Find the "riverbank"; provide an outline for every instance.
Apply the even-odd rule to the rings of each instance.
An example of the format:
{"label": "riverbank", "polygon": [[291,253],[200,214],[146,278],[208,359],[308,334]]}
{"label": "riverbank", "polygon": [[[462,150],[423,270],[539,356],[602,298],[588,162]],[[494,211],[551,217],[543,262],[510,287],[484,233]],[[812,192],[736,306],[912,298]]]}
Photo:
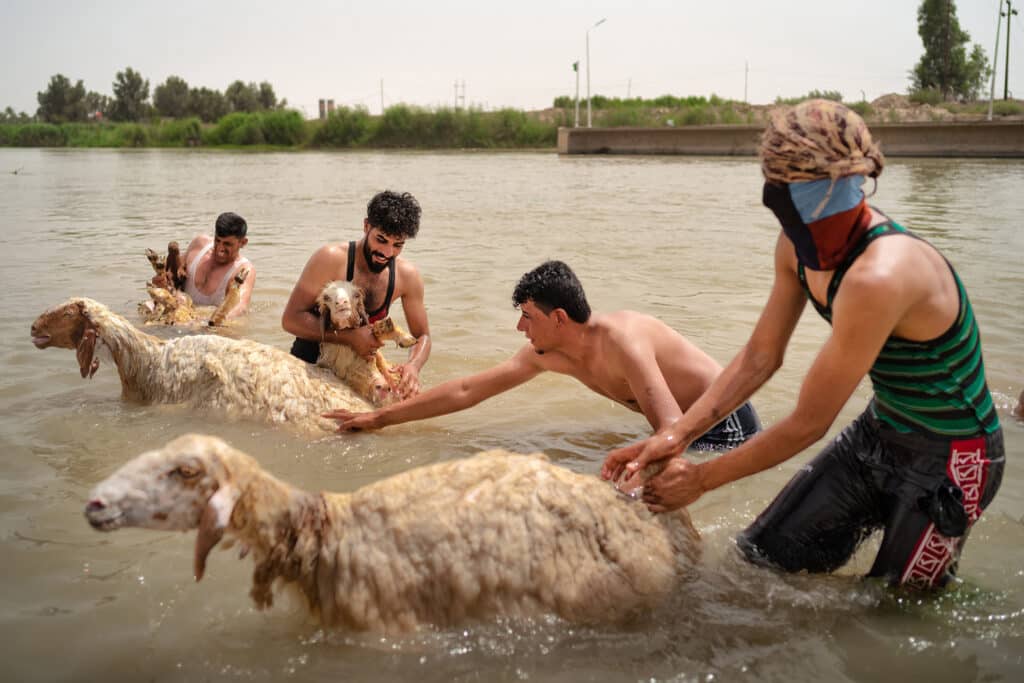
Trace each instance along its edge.
{"label": "riverbank", "polygon": [[[763,126],[745,126],[712,125],[677,128],[560,128],[558,134],[558,154],[665,154],[721,156],[756,156]],[[876,123],[871,125],[872,134],[880,143],[886,156],[1024,158],[1024,120],[1009,121]]]}
{"label": "riverbank", "polygon": [[[557,149],[562,153],[632,153],[751,154],[751,144],[774,110],[786,104],[754,105],[712,97],[666,98],[650,100],[612,100],[594,97],[593,130],[571,128],[572,143],[561,140],[559,130],[569,130],[575,123],[575,107],[559,98],[556,107],[538,111],[429,108],[400,104],[387,108],[382,115],[371,115],[364,109],[338,108],[325,119],[305,120],[298,111],[280,110],[230,114],[213,123],[202,123],[198,118],[158,119],[132,123],[94,122],[43,123],[28,121],[0,123],[0,147],[192,147],[263,150],[342,149]],[[957,127],[967,123],[985,127],[988,103],[914,103],[904,96],[892,94],[867,102],[848,103],[876,130],[892,129],[891,137],[910,154],[998,156],[1002,138],[991,142],[985,128]],[[1020,101],[996,102],[994,123],[1024,122],[1024,106]],[[598,130],[615,131],[607,140]],[[965,142],[954,139],[961,134],[970,136]],[[944,141],[936,147],[935,136]]]}

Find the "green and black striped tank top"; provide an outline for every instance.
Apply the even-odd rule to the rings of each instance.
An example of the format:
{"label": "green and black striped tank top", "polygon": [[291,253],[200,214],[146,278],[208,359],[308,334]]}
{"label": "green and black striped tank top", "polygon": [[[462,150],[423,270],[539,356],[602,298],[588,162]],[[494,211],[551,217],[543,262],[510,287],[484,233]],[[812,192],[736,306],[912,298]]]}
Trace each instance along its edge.
{"label": "green and black striped tank top", "polygon": [[[1000,425],[986,382],[978,327],[968,296],[956,272],[947,261],[959,293],[959,313],[950,328],[934,339],[920,343],[890,335],[869,372],[875,395],[871,408],[876,418],[901,432],[928,432],[945,436],[969,436],[996,432]],[[844,274],[873,240],[892,234],[902,234],[921,239],[898,224],[887,222],[870,229],[843,263],[835,271],[828,287],[826,305],[822,306],[811,294],[802,263],[797,267],[800,281],[809,299],[821,316],[831,324],[832,305]]]}

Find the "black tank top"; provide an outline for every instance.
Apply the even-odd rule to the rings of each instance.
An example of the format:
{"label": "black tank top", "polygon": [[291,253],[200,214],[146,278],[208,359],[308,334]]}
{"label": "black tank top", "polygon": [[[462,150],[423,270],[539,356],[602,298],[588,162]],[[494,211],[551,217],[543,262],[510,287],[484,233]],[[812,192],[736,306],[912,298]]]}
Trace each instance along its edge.
{"label": "black tank top", "polygon": [[[371,323],[387,317],[393,296],[396,276],[395,262],[393,258],[388,264],[389,276],[385,299],[381,306],[373,312],[366,312]],[[291,354],[309,363],[315,363],[319,355],[319,342],[296,337],[290,350]],[[349,241],[346,274],[346,281],[351,282],[354,276],[356,249],[356,241]],[[319,318],[319,311],[315,306],[308,311],[315,316]]]}

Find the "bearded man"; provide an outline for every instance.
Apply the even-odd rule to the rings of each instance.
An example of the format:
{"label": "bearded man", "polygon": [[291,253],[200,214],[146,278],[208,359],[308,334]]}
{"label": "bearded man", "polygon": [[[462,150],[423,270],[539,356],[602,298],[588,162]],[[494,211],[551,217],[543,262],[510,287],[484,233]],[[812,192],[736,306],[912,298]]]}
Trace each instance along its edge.
{"label": "bearded man", "polygon": [[396,389],[400,399],[412,396],[420,391],[419,373],[429,357],[431,345],[422,278],[416,267],[400,255],[407,241],[418,234],[421,212],[419,204],[411,194],[383,191],[374,196],[367,205],[362,239],[344,244],[328,244],[318,249],[310,258],[292,291],[282,316],[282,329],[296,336],[290,353],[310,363],[316,363],[320,341],[350,345],[360,356],[370,358],[382,344],[373,334],[370,325],[337,331],[322,332],[315,300],[327,283],[338,280],[350,281],[362,289],[369,323],[388,317],[393,301],[401,301],[408,331],[418,340],[410,349],[407,362],[394,368],[402,374]]}
{"label": "bearded man", "polygon": [[[748,560],[789,571],[830,572],[846,563],[862,540],[879,528],[885,533],[869,575],[896,584],[941,587],[951,578],[970,529],[998,491],[1005,462],[1002,430],[986,383],[978,326],[965,288],[952,265],[936,249],[868,204],[861,188],[865,177],[878,178],[885,160],[861,117],[839,103],[815,99],[773,116],[762,139],[763,202],[782,224],[774,252],[775,279],[770,297],[749,341],[711,386],[679,420],[644,441],[608,454],[601,475],[633,490],[642,483],[644,467],[660,460],[666,468],[643,484],[643,498],[655,512],[691,504],[704,493],[786,461],[823,436],[866,373],[875,392],[865,411],[792,479],[770,505],[736,540]],[[697,436],[752,395],[781,366],[785,350],[808,300],[833,329],[805,376],[794,411],[746,443],[716,459],[697,464],[675,457]]]}

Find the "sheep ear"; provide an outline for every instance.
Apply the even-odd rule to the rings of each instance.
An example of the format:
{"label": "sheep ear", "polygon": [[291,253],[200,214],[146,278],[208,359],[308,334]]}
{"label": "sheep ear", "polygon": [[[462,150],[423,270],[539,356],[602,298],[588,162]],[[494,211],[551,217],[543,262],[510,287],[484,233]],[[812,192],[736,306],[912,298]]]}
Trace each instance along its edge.
{"label": "sheep ear", "polygon": [[365,294],[360,290],[354,295],[353,306],[355,315],[358,321],[359,326],[366,325],[369,321],[365,306]]}
{"label": "sheep ear", "polygon": [[327,331],[332,328],[332,321],[329,308],[323,302],[320,306],[320,330],[321,340],[323,340]]}
{"label": "sheep ear", "polygon": [[197,583],[203,577],[205,570],[206,558],[214,546],[220,541],[231,518],[234,506],[238,498],[238,492],[229,484],[225,484],[210,498],[201,516],[194,551],[194,576]]}
{"label": "sheep ear", "polygon": [[91,378],[95,373],[99,366],[99,362],[94,358],[97,335],[95,328],[88,326],[84,331],[82,337],[77,346],[76,355],[80,368],[80,373],[82,378]]}

